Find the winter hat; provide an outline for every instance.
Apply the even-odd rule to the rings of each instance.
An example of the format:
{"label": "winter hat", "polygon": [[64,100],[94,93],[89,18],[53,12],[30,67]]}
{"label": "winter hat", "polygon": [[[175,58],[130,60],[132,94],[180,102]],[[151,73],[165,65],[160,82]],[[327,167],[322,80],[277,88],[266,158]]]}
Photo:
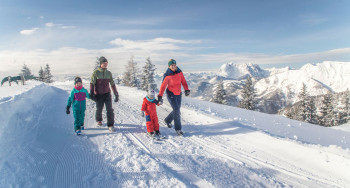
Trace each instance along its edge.
{"label": "winter hat", "polygon": [[154,89],[149,89],[147,95],[149,98],[154,98],[155,97],[155,93]]}
{"label": "winter hat", "polygon": [[78,83],[78,82],[82,83],[82,79],[80,77],[76,77],[74,80],[74,84]]}
{"label": "winter hat", "polygon": [[176,61],[174,59],[170,59],[168,62],[168,66],[169,68],[172,64],[176,64]]}
{"label": "winter hat", "polygon": [[109,61],[103,56],[102,55],[99,59],[100,66],[103,62],[104,63]]}

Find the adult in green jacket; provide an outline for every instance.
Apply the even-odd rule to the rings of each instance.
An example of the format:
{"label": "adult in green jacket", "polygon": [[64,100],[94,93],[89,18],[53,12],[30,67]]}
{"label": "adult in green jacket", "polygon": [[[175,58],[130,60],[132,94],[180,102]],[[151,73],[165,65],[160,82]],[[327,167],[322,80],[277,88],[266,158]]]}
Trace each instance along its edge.
{"label": "adult in green jacket", "polygon": [[91,77],[90,90],[91,99],[95,101],[96,103],[96,112],[95,116],[97,124],[102,127],[102,112],[104,105],[106,105],[107,115],[107,125],[110,132],[114,132],[114,114],[112,106],[112,101],[110,85],[115,96],[114,102],[118,102],[119,98],[119,95],[117,91],[115,83],[113,79],[112,74],[111,72],[107,70],[108,62],[106,58],[102,56],[102,57],[99,58],[100,66],[97,70],[94,71]]}

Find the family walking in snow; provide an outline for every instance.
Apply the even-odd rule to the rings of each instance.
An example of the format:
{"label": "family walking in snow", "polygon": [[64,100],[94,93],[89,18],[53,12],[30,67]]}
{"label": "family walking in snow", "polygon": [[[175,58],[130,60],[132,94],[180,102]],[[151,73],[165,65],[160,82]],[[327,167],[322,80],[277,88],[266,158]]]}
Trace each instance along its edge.
{"label": "family walking in snow", "polygon": [[[110,132],[114,132],[114,114],[112,106],[111,86],[114,96],[114,102],[118,102],[119,98],[119,95],[111,72],[107,70],[108,62],[106,58],[102,56],[99,59],[100,67],[94,71],[91,77],[90,90],[90,95],[82,84],[82,80],[80,77],[76,77],[74,82],[75,86],[71,92],[67,102],[66,113],[70,113],[70,107],[73,106],[74,124],[74,129],[77,134],[81,134],[81,130],[84,130],[84,121],[86,105],[86,97],[96,102],[96,109],[95,118],[98,126],[102,126],[102,113],[104,106],[106,106],[107,116],[107,127]],[[181,85],[182,85],[185,91],[185,96],[189,96],[190,92],[186,80],[181,70],[178,68],[174,59],[170,59],[168,62],[168,68],[164,75],[157,100],[154,88],[149,87],[146,98],[144,97],[141,109],[141,115],[146,118],[147,135],[153,138],[164,138],[160,132],[156,106],[163,104],[163,95],[166,90],[168,100],[172,108],[172,112],[164,119],[165,124],[171,129],[173,120],[176,133],[180,136],[183,136],[181,121],[181,115],[180,111],[182,98]]]}

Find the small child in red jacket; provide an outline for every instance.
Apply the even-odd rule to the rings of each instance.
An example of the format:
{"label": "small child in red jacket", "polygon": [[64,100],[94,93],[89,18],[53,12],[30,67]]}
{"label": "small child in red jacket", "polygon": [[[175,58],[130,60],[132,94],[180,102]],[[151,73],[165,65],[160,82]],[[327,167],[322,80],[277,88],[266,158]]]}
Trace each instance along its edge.
{"label": "small child in red jacket", "polygon": [[158,100],[155,99],[155,92],[153,89],[149,89],[147,96],[143,99],[143,103],[141,109],[141,114],[143,118],[146,114],[146,121],[147,133],[150,137],[155,138],[165,138],[160,134],[159,130],[158,115],[157,117],[156,105],[161,105]]}

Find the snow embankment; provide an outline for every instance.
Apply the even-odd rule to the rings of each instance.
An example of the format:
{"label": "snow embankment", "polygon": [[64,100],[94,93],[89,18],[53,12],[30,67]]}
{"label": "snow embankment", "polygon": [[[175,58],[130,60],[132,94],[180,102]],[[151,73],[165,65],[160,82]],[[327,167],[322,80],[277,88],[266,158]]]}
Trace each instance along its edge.
{"label": "snow embankment", "polygon": [[109,177],[105,176],[105,172],[113,171],[113,169],[109,168],[104,165],[104,158],[99,152],[90,150],[92,143],[85,139],[78,139],[73,133],[73,117],[65,115],[65,109],[68,93],[61,89],[43,84],[34,84],[26,86],[29,91],[15,95],[8,93],[12,99],[0,104],[1,111],[0,116],[0,187],[107,187],[111,187],[111,182]]}

